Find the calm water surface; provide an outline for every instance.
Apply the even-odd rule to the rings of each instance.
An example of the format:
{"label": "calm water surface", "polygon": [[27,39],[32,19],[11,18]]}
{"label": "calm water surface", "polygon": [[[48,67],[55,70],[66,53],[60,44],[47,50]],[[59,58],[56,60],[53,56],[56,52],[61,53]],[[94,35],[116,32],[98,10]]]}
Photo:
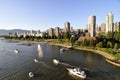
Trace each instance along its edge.
{"label": "calm water surface", "polygon": [[[86,71],[87,75],[88,76],[86,80],[120,80],[120,68],[114,66],[106,62],[104,58],[102,56],[95,54],[94,54],[91,52],[84,51],[78,50],[71,50],[67,52],[60,53],[60,51],[59,51],[61,47],[48,45],[46,44],[40,44],[42,49],[38,52],[37,48],[37,44],[31,45],[33,46],[20,45],[20,43],[16,43],[3,41],[0,41],[0,80],[74,80],[76,79],[69,75],[66,69],[68,67],[80,67]],[[58,65],[54,65],[52,61],[53,59],[57,59],[62,63]],[[29,78],[28,74],[31,70],[35,75],[35,77],[33,78]],[[17,55],[14,51],[15,49],[19,49],[20,51],[19,55],[18,53]],[[35,58],[40,61],[37,63],[35,63],[34,60]]]}

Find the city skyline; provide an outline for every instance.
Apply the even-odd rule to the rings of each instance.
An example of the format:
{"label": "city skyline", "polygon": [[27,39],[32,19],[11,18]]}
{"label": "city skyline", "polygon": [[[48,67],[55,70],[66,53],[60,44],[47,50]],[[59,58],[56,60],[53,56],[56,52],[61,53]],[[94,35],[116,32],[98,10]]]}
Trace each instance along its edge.
{"label": "city skyline", "polygon": [[[108,13],[111,12],[114,14],[114,22],[116,22],[120,21],[120,14],[119,5],[120,1],[119,0],[109,1],[110,0],[102,1],[98,1],[90,0],[92,1],[78,0],[70,0],[72,1],[64,0],[43,0],[45,1],[39,0],[34,1],[32,0],[18,0],[20,1],[12,0],[1,0],[0,3],[0,17],[1,15],[0,22],[0,29],[20,29],[35,30],[39,30],[44,31],[50,28],[51,27],[55,28],[57,26],[63,28],[64,28],[64,22],[68,21],[72,24],[70,25],[76,29],[85,29],[87,28],[88,18],[91,15],[95,15],[96,17],[96,25],[101,25],[102,23],[106,23],[106,22],[105,18]],[[96,4],[93,4],[94,3]]]}

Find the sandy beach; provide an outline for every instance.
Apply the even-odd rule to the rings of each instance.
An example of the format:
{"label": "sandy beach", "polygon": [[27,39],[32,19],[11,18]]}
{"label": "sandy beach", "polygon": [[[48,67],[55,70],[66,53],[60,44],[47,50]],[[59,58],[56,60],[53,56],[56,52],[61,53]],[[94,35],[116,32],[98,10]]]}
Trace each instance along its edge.
{"label": "sandy beach", "polygon": [[111,55],[107,53],[97,50],[93,50],[81,48],[77,48],[75,49],[83,50],[90,51],[103,56],[104,57],[108,59],[115,60],[115,59],[116,58]]}

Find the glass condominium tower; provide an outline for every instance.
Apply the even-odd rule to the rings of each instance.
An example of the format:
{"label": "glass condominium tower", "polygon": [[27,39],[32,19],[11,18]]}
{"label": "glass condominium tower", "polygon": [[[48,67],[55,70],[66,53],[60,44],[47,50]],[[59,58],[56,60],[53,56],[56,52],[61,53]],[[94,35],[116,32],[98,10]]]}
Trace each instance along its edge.
{"label": "glass condominium tower", "polygon": [[96,25],[96,16],[92,15],[93,16],[89,16],[88,19],[88,30],[90,37],[95,37],[95,33]]}
{"label": "glass condominium tower", "polygon": [[114,29],[113,24],[113,19],[114,17],[112,12],[110,13],[106,16],[106,33],[111,32],[113,33]]}

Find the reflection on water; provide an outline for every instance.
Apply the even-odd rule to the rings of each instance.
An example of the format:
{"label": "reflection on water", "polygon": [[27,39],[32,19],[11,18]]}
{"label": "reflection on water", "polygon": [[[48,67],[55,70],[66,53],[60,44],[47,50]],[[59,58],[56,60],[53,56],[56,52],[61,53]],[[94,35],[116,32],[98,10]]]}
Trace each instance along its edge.
{"label": "reflection on water", "polygon": [[38,44],[38,55],[39,57],[43,57],[44,55],[43,56],[43,51],[41,46],[42,45]]}
{"label": "reflection on water", "polygon": [[90,63],[92,63],[92,59],[91,55],[88,54],[88,56],[86,56],[86,60]]}
{"label": "reflection on water", "polygon": [[[84,51],[80,50],[75,50],[73,49],[69,51],[65,51],[62,53],[60,53],[60,51],[61,47],[48,45],[46,44],[40,44],[39,48],[38,49],[38,45],[27,46],[23,45],[18,45],[19,43],[6,42],[0,41],[0,80],[75,80],[75,78],[74,78],[67,73],[69,72],[65,69],[68,67],[80,67],[86,71],[87,75],[87,80],[120,80],[120,75],[119,77],[120,72],[120,68],[114,66],[106,62],[104,58],[103,57],[96,54],[94,54],[91,52]],[[31,79],[28,74],[29,72],[33,72],[35,75],[36,76]],[[60,61],[61,62],[57,65],[56,66],[53,62],[53,59],[56,59]],[[19,49],[21,51],[17,56],[14,51],[15,49]],[[34,62],[34,58],[38,60],[38,62]]]}

